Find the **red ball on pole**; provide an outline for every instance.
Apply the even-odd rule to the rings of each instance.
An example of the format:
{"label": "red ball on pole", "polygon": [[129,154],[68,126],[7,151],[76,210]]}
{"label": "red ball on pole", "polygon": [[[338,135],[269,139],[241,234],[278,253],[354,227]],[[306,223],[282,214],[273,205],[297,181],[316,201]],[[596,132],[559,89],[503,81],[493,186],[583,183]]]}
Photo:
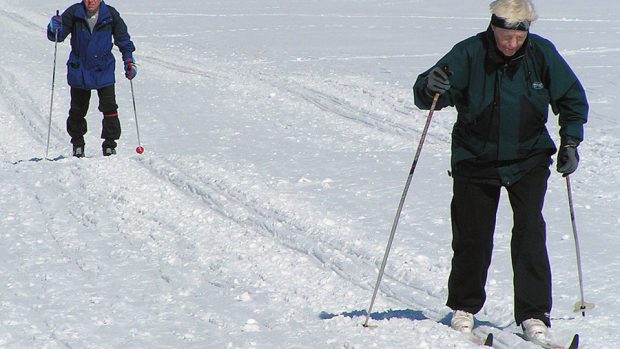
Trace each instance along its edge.
{"label": "red ball on pole", "polygon": [[144,148],[142,146],[138,146],[137,148],[136,146],[136,150],[135,148],[136,153],[141,154],[144,152]]}

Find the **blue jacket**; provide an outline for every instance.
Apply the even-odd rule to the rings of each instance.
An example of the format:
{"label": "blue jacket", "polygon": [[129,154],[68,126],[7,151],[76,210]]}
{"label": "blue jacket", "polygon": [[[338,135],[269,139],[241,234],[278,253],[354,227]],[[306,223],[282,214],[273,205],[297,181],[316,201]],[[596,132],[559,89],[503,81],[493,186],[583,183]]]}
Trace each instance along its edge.
{"label": "blue jacket", "polygon": [[[98,20],[91,34],[88,26],[85,6],[81,3],[75,4],[66,9],[62,16],[62,27],[58,33],[58,42],[62,42],[71,33],[71,51],[67,64],[67,76],[68,84],[72,87],[83,89],[98,89],[113,85],[115,81],[115,59],[112,52],[113,42],[121,50],[123,61],[132,57],[135,47],[128,33],[126,25],[115,8],[108,6],[102,1],[100,5]],[[47,31],[48,40],[56,41],[56,33],[50,30],[49,24]]]}

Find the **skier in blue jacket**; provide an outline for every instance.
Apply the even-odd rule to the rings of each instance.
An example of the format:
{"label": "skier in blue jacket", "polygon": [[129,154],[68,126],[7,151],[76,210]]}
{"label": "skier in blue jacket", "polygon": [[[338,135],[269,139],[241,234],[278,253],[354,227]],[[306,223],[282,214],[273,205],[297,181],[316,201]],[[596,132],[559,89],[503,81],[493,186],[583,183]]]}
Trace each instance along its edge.
{"label": "skier in blue jacket", "polygon": [[87,131],[86,117],[92,90],[97,90],[99,101],[99,109],[103,114],[101,139],[103,139],[102,148],[104,156],[116,154],[116,140],[120,139],[121,129],[115,95],[115,59],[112,53],[113,43],[119,48],[123,59],[126,78],[130,80],[136,76],[137,72],[133,55],[135,48],[129,34],[125,23],[115,8],[106,4],[101,0],[84,0],[69,7],[60,15],[53,16],[47,28],[47,36],[50,41],[62,42],[71,33],[71,50],[67,64],[67,79],[71,89],[71,103],[66,125],[73,147],[73,157],[84,157],[84,136]]}

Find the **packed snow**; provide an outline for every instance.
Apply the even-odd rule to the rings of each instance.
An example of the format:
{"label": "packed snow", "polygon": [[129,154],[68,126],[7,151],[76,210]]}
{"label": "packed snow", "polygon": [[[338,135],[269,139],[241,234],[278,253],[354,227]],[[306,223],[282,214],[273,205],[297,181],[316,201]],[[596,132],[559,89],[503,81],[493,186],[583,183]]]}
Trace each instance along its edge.
{"label": "packed snow", "polygon": [[[410,90],[415,78],[461,40],[486,29],[489,20],[488,1],[366,0],[157,0],[109,1],[124,17],[137,49],[138,76],[134,81],[136,116],[130,86],[118,61],[116,88],[123,130],[117,157],[101,156],[101,119],[95,94],[91,101],[85,159],[72,158],[65,123],[70,97],[65,78],[69,41],[58,44],[54,98],[51,104],[55,44],[44,36],[50,15],[71,5],[71,1],[0,0],[0,220],[0,235],[0,348],[203,348],[477,348],[466,337],[448,328],[450,310],[444,306],[451,258],[449,144],[455,109],[435,113],[408,195],[370,321],[373,328],[362,327],[397,207],[428,112],[415,108]],[[591,106],[579,170],[571,176],[584,275],[585,299],[597,305],[583,317],[572,308],[580,298],[575,248],[564,179],[554,171],[544,206],[553,276],[553,336],[566,343],[574,332],[581,334],[581,349],[617,348],[620,344],[620,303],[616,294],[620,288],[620,163],[618,76],[620,65],[620,3],[616,0],[583,1],[537,0],[540,19],[531,30],[553,41],[585,85]],[[496,347],[537,348],[519,338],[512,311],[512,274],[509,257],[511,211],[504,196],[498,213],[494,257],[487,286],[488,301],[477,317],[480,328],[502,332]],[[550,115],[549,126],[557,141],[556,116]],[[138,156],[137,126],[145,152]],[[45,158],[49,130],[49,157]]]}

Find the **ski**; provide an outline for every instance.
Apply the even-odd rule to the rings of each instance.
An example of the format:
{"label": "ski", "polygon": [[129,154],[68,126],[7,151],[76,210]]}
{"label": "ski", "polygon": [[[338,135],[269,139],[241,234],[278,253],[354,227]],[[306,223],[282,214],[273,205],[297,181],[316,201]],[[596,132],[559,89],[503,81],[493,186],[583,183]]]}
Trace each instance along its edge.
{"label": "ski", "polygon": [[[554,343],[550,341],[543,341],[545,342],[537,341],[528,341],[531,343],[538,345],[543,348],[548,349],[578,349],[579,343],[579,335],[575,334],[572,339],[569,345],[567,346],[566,346],[559,344]],[[524,338],[526,341],[528,340]]]}
{"label": "ski", "polygon": [[472,342],[480,346],[488,347],[492,347],[493,345],[493,334],[491,333],[486,334],[480,333],[472,332],[469,337]]}
{"label": "ski", "polygon": [[477,336],[479,341],[481,341],[491,333],[493,336],[493,340],[492,347],[505,349],[512,348],[518,348],[525,341],[534,345],[536,345],[544,349],[578,349],[579,345],[579,335],[577,334],[573,335],[569,345],[560,344],[556,341],[549,341],[544,343],[527,340],[522,333],[515,333],[509,330],[503,330],[499,328],[488,326],[479,326],[474,329],[473,333]]}

